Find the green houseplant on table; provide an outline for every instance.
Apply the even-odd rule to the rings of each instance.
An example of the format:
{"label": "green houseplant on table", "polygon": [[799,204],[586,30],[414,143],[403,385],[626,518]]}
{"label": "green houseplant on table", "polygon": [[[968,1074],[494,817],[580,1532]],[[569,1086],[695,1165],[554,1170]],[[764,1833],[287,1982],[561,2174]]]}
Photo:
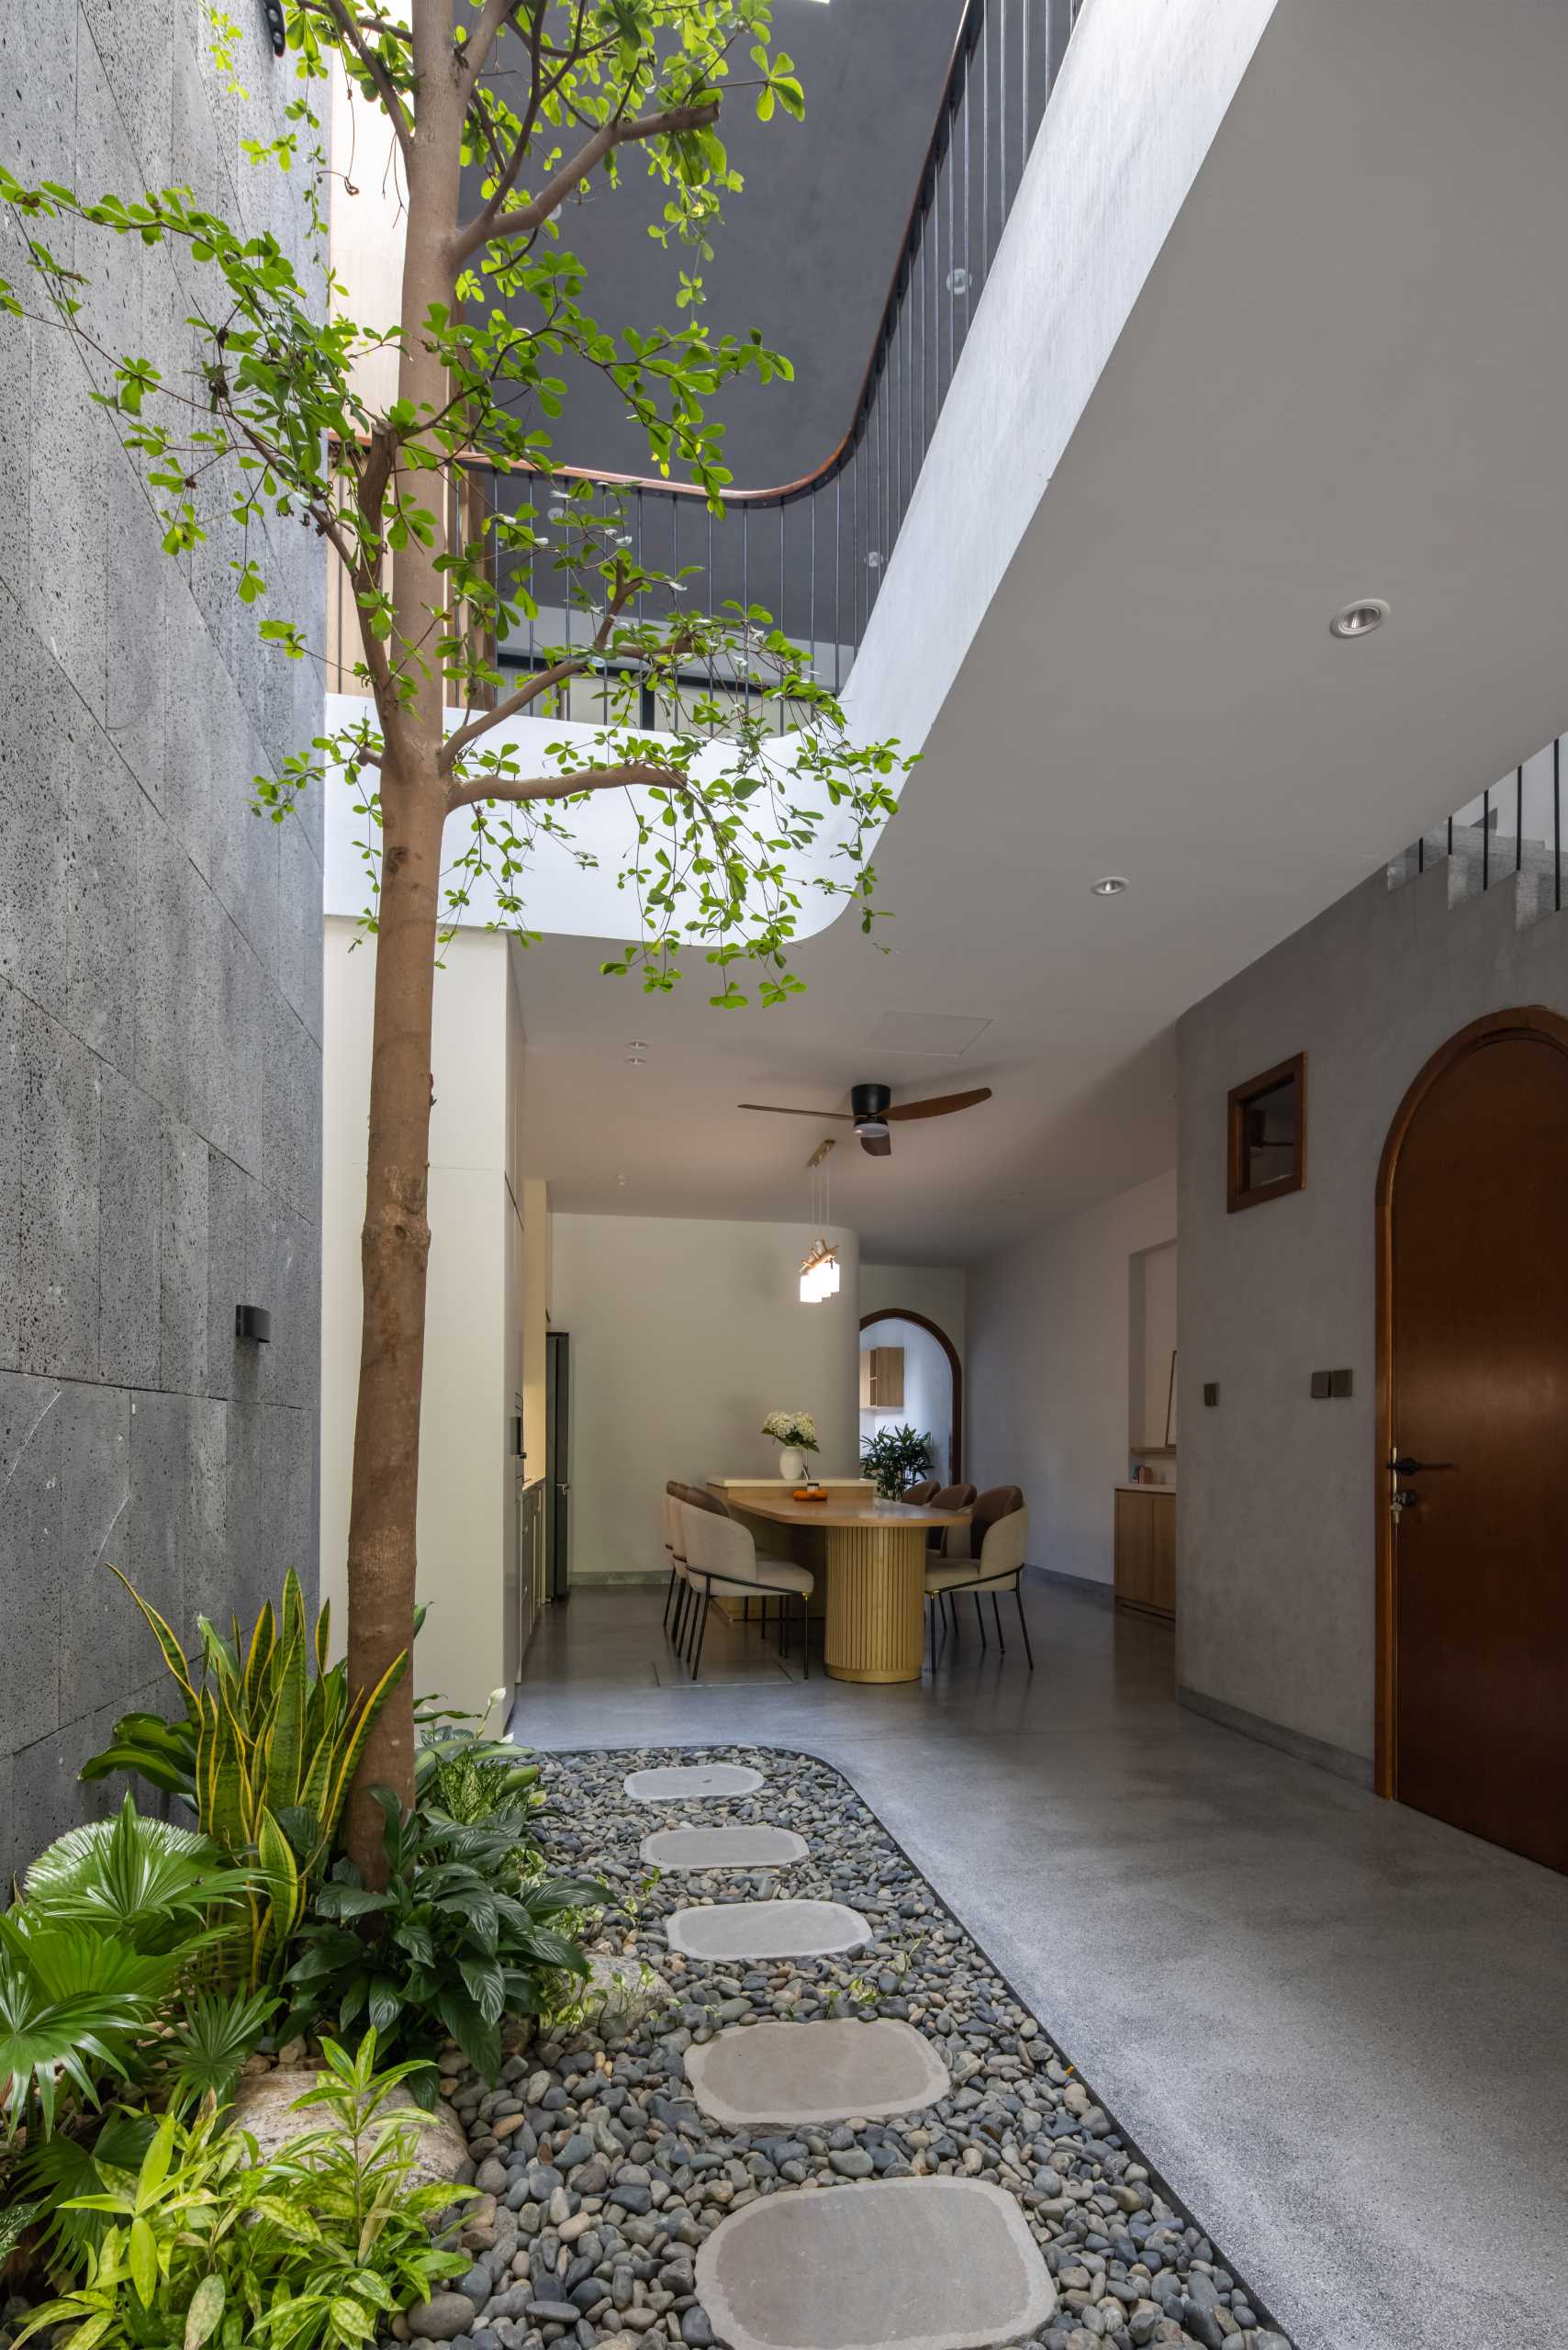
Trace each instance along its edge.
{"label": "green houseplant on table", "polygon": [[911,1484],[929,1478],[933,1472],[935,1446],[930,1436],[917,1433],[911,1426],[882,1426],[874,1435],[862,1440],[862,1472],[873,1480],[878,1500],[897,1501]]}

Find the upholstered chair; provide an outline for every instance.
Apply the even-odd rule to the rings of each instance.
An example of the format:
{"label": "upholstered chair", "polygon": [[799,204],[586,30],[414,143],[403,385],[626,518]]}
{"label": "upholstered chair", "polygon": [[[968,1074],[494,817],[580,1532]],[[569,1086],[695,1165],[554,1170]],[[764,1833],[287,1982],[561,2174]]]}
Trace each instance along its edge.
{"label": "upholstered chair", "polygon": [[[928,1549],[950,1557],[968,1556],[969,1534],[968,1527],[933,1528],[928,1536]],[[935,1490],[929,1499],[933,1508],[949,1511],[968,1509],[975,1503],[977,1488],[970,1483],[956,1483]]]}
{"label": "upholstered chair", "polygon": [[[1021,1595],[1021,1577],[1025,1560],[1029,1520],[1021,1490],[1012,1486],[990,1489],[974,1501],[969,1526],[969,1555],[964,1558],[945,1557],[928,1561],[924,1577],[927,1604],[939,1615],[945,1602],[956,1635],[955,1597],[966,1592],[973,1595],[984,1643],[984,1620],[980,1611],[980,1598],[989,1593],[1000,1647],[1004,1650],[998,1595],[1008,1590],[1015,1599],[1030,1673],[1034,1668],[1032,1645]],[[936,1652],[935,1617],[929,1619],[933,1665]]]}
{"label": "upholstered chair", "polygon": [[902,1497],[906,1504],[920,1505],[931,1504],[938,1490],[938,1481],[932,1479],[912,1485]]}
{"label": "upholstered chair", "polygon": [[801,1633],[802,1677],[809,1677],[809,1605],[815,1580],[810,1571],[781,1559],[757,1557],[751,1534],[738,1519],[678,1501],[687,1575],[698,1607],[689,1636],[689,1667],[693,1682],[699,1675],[709,1612],[715,1591],[750,1596],[765,1594],[780,1597],[780,1651],[785,1650],[787,1627],[786,1596],[799,1599]]}
{"label": "upholstered chair", "polygon": [[[683,1650],[692,1611],[693,1590],[684,1552],[684,1531],[679,1506],[685,1505],[722,1517],[730,1516],[726,1505],[717,1495],[703,1488],[671,1479],[666,1483],[665,1499],[666,1551],[670,1552],[672,1572],[666,1604],[666,1626],[679,1653]],[[673,1621],[670,1611],[670,1600],[674,1600]]]}

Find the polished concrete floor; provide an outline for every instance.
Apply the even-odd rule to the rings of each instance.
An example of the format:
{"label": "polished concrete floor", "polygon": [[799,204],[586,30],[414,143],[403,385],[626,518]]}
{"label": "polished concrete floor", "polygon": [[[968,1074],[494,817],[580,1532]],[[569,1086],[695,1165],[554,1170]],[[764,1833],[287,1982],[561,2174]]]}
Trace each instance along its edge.
{"label": "polished concrete floor", "polygon": [[1066,1587],[1038,1583],[1028,1596],[1038,1670],[1028,1676],[1017,1638],[981,1652],[972,1626],[923,1684],[873,1690],[787,1672],[756,1634],[713,1626],[700,1684],[688,1685],[660,1629],[661,1594],[646,1587],[584,1588],[547,1615],[530,1651],[512,1728],[521,1742],[546,1748],[754,1740],[813,1752],[841,1766],[1303,2350],[1568,2350],[1568,1881],[1182,1711],[1172,1701],[1172,1634]]}

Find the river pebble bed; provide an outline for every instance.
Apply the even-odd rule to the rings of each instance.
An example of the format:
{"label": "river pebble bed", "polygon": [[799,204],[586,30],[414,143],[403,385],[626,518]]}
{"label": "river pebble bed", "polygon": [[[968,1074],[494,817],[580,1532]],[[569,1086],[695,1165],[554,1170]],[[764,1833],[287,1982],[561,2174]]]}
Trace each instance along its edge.
{"label": "river pebble bed", "polygon": [[[541,1824],[551,1866],[602,1875],[614,1894],[598,1947],[624,1975],[627,1997],[597,2027],[552,2028],[510,2058],[494,2091],[455,2067],[444,2087],[466,2130],[476,2189],[457,2238],[474,2264],[451,2289],[397,2322],[396,2339],[453,2342],[459,2350],[709,2350],[718,2338],[695,2289],[695,2253],[721,2220],[761,2196],[847,2188],[857,2180],[958,2174],[981,2177],[1016,2197],[1056,2282],[1058,2307],[1032,2350],[1135,2350],[1191,2343],[1206,2350],[1289,2350],[1289,2344],[1196,2223],[1177,2205],[1067,2059],[835,1768],[813,1758],[766,1748],[627,1750],[543,1758],[549,1808]],[[890,2121],[726,2130],[697,2110],[682,2065],[686,2050],[726,2027],[766,2020],[880,2017],[906,2019],[940,2050],[953,2084],[941,2103]],[[844,1955],[755,1963],[685,1961],[667,1947],[663,1922],[671,1909],[698,1903],[802,1897],[845,1903],[872,1922],[874,1941]],[[805,1839],[808,1855],[786,1868],[656,1874],[638,1856],[643,1838],[662,1828],[722,1824],[782,1826]],[[636,1802],[622,1782],[635,1768],[721,1761],[753,1765],[765,1774],[755,1793],[688,1804]]]}

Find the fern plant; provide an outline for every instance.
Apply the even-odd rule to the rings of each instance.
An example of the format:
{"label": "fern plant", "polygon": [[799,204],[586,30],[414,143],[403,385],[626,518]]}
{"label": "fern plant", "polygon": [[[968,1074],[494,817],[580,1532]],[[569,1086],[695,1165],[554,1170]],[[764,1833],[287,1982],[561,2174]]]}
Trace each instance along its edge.
{"label": "fern plant", "polygon": [[330,1856],[350,1786],[371,1729],[408,1665],[407,1652],[398,1655],[372,1692],[351,1697],[345,1662],[329,1665],[330,1608],[323,1607],[310,1633],[297,1575],[288,1571],[278,1612],[264,1605],[247,1645],[235,1620],[230,1639],[198,1617],[201,1666],[194,1673],[172,1628],[119,1574],[152,1631],[185,1703],[185,1722],[173,1726],[140,1713],[118,1722],[111,1745],[83,1768],[84,1780],[128,1770],[188,1796],[201,1830],[230,1860],[251,1864],[240,1979],[251,1989],[279,1977],[287,1962],[292,1939]]}

